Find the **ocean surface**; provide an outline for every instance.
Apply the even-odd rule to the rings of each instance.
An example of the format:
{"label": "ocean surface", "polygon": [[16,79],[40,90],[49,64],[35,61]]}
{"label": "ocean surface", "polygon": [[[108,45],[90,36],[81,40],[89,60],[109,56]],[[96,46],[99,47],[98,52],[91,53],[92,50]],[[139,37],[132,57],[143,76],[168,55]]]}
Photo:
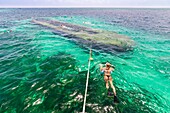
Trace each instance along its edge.
{"label": "ocean surface", "polygon": [[[31,20],[35,18],[47,18],[59,20],[61,21],[93,28],[111,31],[130,37],[131,40],[134,40],[135,44],[133,51],[123,52],[119,52],[115,54],[111,54],[101,50],[93,49],[93,60],[91,63],[89,83],[86,105],[86,112],[91,113],[170,113],[170,9],[87,9],[61,9],[57,8],[45,9],[29,9],[0,9],[0,113],[74,113],[82,111],[83,102],[89,54],[89,47],[85,47],[81,44],[75,43],[71,40],[53,33],[51,29],[34,24]],[[112,75],[116,89],[117,95],[121,102],[118,104],[113,104],[113,98],[108,98],[106,95],[105,83],[102,76],[100,76],[99,65],[100,63],[104,63],[108,61],[116,67],[114,72]]]}

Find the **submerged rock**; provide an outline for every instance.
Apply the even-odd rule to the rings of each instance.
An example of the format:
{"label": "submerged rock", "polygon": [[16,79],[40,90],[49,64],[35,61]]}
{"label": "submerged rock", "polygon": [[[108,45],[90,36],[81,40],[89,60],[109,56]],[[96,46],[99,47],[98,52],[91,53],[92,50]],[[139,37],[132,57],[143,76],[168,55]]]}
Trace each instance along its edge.
{"label": "submerged rock", "polygon": [[37,20],[32,20],[33,23],[47,27],[52,29],[55,31],[52,33],[66,37],[73,40],[77,43],[83,45],[89,45],[87,46],[93,45],[93,48],[97,49],[101,49],[105,51],[105,49],[108,51],[120,51],[118,52],[133,50],[134,41],[129,38],[129,37],[122,35],[118,34],[114,32],[104,30],[94,29],[78,25],[62,22],[54,20],[47,20],[41,19]]}

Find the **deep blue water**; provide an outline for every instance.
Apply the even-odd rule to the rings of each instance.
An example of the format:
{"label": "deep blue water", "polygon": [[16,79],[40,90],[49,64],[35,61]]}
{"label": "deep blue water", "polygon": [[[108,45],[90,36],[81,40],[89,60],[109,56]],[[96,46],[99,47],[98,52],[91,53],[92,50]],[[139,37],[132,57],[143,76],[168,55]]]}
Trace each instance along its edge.
{"label": "deep blue water", "polygon": [[[134,50],[130,52],[123,52],[116,55],[103,52],[94,49],[93,55],[94,59],[91,66],[90,72],[90,77],[86,111],[90,113],[99,112],[144,113],[168,113],[170,110],[170,31],[170,9],[85,9],[71,9],[67,8],[59,9],[32,9],[0,9],[0,112],[13,113],[29,112],[32,113],[41,113],[62,112],[60,113],[81,112],[83,103],[82,101],[84,93],[87,68],[88,50],[81,47],[81,44],[76,44],[69,40],[61,36],[53,34],[52,30],[34,24],[30,21],[35,18],[48,18],[85,26],[93,28],[111,31],[130,37],[135,43]],[[113,75],[114,81],[114,85],[116,86],[117,94],[121,101],[121,103],[117,105],[112,104],[112,99],[106,98],[105,95],[105,87],[104,82],[101,76],[99,76],[99,64],[102,62],[106,62],[107,60],[117,67]],[[83,24],[83,22],[87,22],[88,24]]]}
{"label": "deep blue water", "polygon": [[[168,9],[94,9],[71,9],[67,8],[63,9],[62,8],[56,9],[51,8],[49,9],[3,9],[8,11],[1,11],[2,14],[0,15],[1,19],[2,22],[6,22],[8,20],[19,20],[26,19],[34,17],[44,17],[63,16],[73,16],[71,15],[76,16],[74,15],[81,16],[92,17],[102,19],[108,24],[115,25],[120,25],[129,28],[146,31],[150,33],[166,35],[170,36],[169,28],[170,30],[170,19],[169,21],[170,15],[170,10]],[[11,24],[9,23],[3,23],[6,24]]]}

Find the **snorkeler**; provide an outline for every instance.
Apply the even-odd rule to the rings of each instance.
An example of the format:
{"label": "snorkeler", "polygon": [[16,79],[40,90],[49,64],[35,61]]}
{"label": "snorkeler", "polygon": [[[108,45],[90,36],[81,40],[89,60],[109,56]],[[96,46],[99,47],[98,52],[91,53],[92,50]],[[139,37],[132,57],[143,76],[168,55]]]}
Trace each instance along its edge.
{"label": "snorkeler", "polygon": [[[104,79],[106,83],[106,86],[107,90],[109,90],[109,81],[114,94],[115,97],[116,95],[116,91],[112,81],[112,76],[111,75],[114,70],[114,68],[112,68],[110,63],[107,62],[105,65],[107,67],[102,67],[102,64],[100,64],[100,68],[101,74],[104,74]],[[110,95],[110,92],[108,91],[108,95]]]}

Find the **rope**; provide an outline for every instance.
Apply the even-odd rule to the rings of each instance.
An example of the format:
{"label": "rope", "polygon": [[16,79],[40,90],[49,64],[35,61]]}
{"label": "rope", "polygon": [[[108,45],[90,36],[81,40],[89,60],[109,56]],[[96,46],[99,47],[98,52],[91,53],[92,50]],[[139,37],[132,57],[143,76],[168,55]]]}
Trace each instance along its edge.
{"label": "rope", "polygon": [[90,48],[90,52],[89,55],[90,53],[88,64],[88,69],[86,82],[86,86],[84,98],[83,110],[82,113],[85,113],[85,109],[86,99],[88,84],[89,77],[90,69],[90,61],[93,60],[92,55],[91,57],[92,51]]}

